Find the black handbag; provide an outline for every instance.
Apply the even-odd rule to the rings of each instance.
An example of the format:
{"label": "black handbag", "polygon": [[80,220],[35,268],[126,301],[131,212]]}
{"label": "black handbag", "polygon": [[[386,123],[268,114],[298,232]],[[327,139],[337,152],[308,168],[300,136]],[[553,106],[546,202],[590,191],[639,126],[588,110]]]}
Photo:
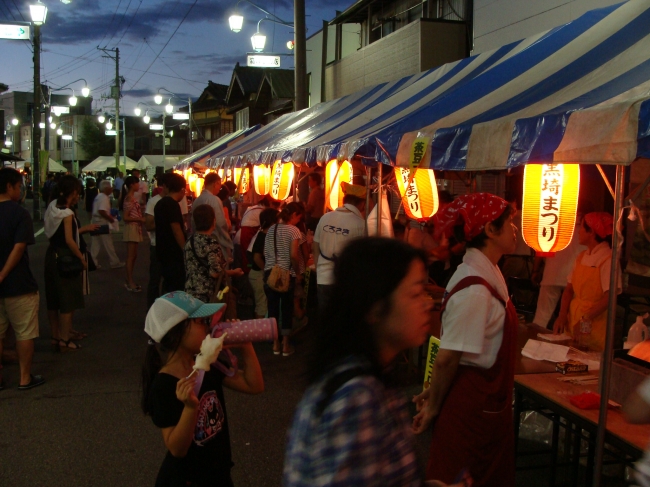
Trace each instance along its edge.
{"label": "black handbag", "polygon": [[57,252],[56,256],[56,260],[57,270],[60,277],[65,278],[73,278],[79,276],[84,269],[83,263],[79,258],[74,255],[67,255],[69,254],[59,255]]}

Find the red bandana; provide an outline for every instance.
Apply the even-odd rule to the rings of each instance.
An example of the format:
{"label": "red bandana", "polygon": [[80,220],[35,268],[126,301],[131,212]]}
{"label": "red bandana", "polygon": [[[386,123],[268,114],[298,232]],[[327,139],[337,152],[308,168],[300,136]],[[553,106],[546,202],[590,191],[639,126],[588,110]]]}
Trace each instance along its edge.
{"label": "red bandana", "polygon": [[584,218],[587,224],[600,238],[604,238],[608,236],[613,234],[613,217],[609,213],[603,212],[594,212],[587,214]]}
{"label": "red bandana", "polygon": [[497,219],[503,212],[509,203],[497,196],[487,193],[472,193],[474,194],[461,195],[441,211],[440,216],[436,218],[441,230],[448,239],[452,235],[454,227],[462,223],[464,224],[464,231],[466,239],[470,240],[480,234],[488,223]]}

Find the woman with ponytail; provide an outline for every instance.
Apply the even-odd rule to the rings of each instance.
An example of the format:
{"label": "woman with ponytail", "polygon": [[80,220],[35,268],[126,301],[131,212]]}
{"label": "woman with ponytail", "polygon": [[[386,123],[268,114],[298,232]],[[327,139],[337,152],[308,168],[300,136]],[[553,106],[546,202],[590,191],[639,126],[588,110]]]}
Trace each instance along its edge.
{"label": "woman with ponytail", "polygon": [[293,202],[288,204],[281,210],[279,222],[269,228],[265,241],[264,252],[264,282],[266,283],[274,265],[290,272],[290,284],[287,292],[279,292],[272,289],[265,283],[264,287],[268,303],[268,317],[276,319],[279,325],[283,341],[275,340],[273,347],[273,354],[278,355],[289,356],[295,352],[295,348],[290,344],[289,337],[292,328],[294,308],[294,287],[302,284],[302,276],[300,272],[300,244],[302,236],[296,225],[304,217],[304,208],[300,204]]}
{"label": "woman with ponytail", "polygon": [[194,359],[208,333],[211,317],[225,306],[219,303],[207,304],[181,291],[177,291],[158,298],[148,311],[145,323],[145,331],[150,338],[142,371],[142,410],[161,431],[167,452],[156,479],[156,487],[178,487],[190,485],[197,487],[217,486],[232,487],[231,474],[232,463],[229,430],[222,386],[244,393],[257,394],[264,391],[264,383],[260,366],[251,342],[241,345],[240,369],[230,378],[214,367],[202,375],[193,372]]}

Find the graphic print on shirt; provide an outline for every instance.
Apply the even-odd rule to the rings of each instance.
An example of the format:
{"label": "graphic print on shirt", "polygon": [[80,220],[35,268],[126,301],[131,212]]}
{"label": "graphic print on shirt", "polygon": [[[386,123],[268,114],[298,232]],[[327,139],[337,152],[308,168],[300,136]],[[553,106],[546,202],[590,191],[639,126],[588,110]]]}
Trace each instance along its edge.
{"label": "graphic print on shirt", "polygon": [[216,436],[222,429],[224,425],[225,419],[222,407],[215,391],[209,391],[204,394],[201,399],[199,405],[199,412],[194,437],[194,441],[197,445],[202,446]]}

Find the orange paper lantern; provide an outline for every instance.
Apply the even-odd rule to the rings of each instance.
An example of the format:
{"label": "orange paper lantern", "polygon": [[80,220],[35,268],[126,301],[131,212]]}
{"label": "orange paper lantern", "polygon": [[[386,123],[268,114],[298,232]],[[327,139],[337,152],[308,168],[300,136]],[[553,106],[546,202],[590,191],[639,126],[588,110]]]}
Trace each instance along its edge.
{"label": "orange paper lantern", "polygon": [[271,173],[271,182],[269,195],[276,200],[282,201],[289,197],[294,176],[294,166],[292,162],[282,163],[281,160],[276,160],[274,164]]}
{"label": "orange paper lantern", "polygon": [[326,167],[325,178],[326,185],[325,189],[326,193],[326,205],[328,209],[333,210],[343,205],[343,199],[344,195],[341,189],[341,183],[344,182],[351,184],[352,182],[353,170],[351,163],[346,160],[340,163],[335,159],[329,162]]}
{"label": "orange paper lantern", "polygon": [[529,164],[525,166],[524,179],[524,188],[522,210],[522,233],[526,244],[537,251],[538,255],[551,254],[562,250],[568,246],[572,238],[575,224],[579,191],[580,171],[578,164]]}
{"label": "orange paper lantern", "polygon": [[198,179],[198,175],[193,173],[189,174],[187,179],[186,180],[189,186],[191,191],[196,195],[197,194],[196,189],[196,182]]}
{"label": "orange paper lantern", "polygon": [[253,168],[253,182],[255,191],[258,195],[263,196],[269,193],[270,189],[271,173],[271,167],[264,165],[254,165]]}
{"label": "orange paper lantern", "polygon": [[234,183],[237,184],[239,194],[244,194],[248,192],[250,186],[249,177],[249,171],[248,166],[244,168],[235,168],[234,173]]}
{"label": "orange paper lantern", "polygon": [[409,218],[419,221],[423,221],[429,219],[438,211],[439,203],[437,187],[434,172],[432,169],[417,168],[413,177],[411,179],[411,171],[409,168],[395,167],[395,174],[400,194],[403,200],[403,206]]}

